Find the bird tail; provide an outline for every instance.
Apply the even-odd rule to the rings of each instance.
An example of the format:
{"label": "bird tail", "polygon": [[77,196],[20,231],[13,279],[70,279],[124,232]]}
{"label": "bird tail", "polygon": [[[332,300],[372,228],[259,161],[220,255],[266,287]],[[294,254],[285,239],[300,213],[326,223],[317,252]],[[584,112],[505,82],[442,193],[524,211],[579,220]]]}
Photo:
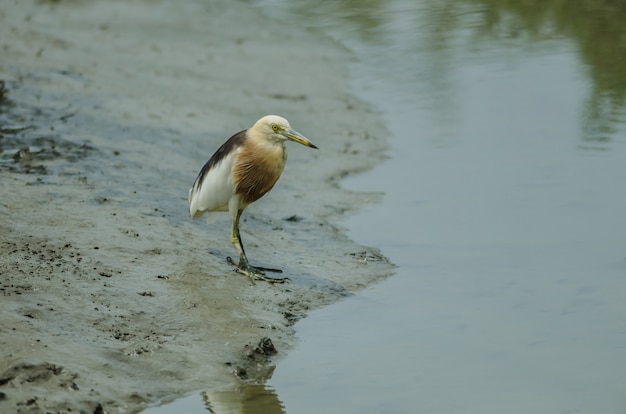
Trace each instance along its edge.
{"label": "bird tail", "polygon": [[193,193],[194,189],[193,187],[189,189],[188,198],[189,203],[190,207],[190,215],[192,219],[194,219],[199,218],[202,214],[202,212],[198,211],[197,204],[197,198],[194,198],[194,194]]}

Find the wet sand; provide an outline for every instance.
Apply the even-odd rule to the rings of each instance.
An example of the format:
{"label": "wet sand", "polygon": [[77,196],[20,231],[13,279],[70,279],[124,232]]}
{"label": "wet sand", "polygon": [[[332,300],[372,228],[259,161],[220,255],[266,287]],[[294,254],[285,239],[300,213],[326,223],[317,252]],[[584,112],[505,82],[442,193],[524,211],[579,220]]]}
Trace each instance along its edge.
{"label": "wet sand", "polygon": [[[375,249],[357,245],[347,238],[339,222],[346,213],[381,196],[340,190],[341,177],[370,168],[380,161],[387,142],[380,117],[350,95],[346,63],[353,54],[300,22],[273,21],[271,10],[260,10],[245,2],[95,2],[69,1],[11,1],[0,6],[0,80],[5,81],[0,100],[0,251],[0,412],[136,412],[196,390],[218,388],[241,382],[261,382],[271,375],[274,364],[295,342],[292,325],[310,310],[338,300],[388,276],[394,269]],[[252,264],[281,267],[292,282],[284,285],[255,284],[233,271],[224,258],[235,253],[229,239],[230,223],[226,213],[211,224],[189,220],[186,195],[200,167],[227,137],[268,113],[280,114],[321,148],[317,151],[290,144],[288,166],[273,192],[244,212],[242,234]],[[270,337],[277,354],[256,345]]]}

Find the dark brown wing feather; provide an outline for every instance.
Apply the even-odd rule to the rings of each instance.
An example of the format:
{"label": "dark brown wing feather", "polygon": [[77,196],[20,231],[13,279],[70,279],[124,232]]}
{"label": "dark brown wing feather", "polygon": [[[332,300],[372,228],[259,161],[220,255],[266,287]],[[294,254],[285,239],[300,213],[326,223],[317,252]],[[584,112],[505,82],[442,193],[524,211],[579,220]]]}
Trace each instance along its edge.
{"label": "dark brown wing feather", "polygon": [[203,177],[216,165],[226,157],[230,152],[243,145],[246,139],[246,134],[247,130],[242,130],[231,137],[225,142],[218,149],[204,165],[200,171],[194,183],[194,190],[200,187]]}

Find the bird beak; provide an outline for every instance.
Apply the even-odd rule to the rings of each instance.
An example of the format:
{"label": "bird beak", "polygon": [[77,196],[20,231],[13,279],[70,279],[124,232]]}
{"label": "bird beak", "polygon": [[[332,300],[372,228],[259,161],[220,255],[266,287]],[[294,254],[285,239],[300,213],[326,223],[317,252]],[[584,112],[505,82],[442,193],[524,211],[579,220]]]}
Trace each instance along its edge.
{"label": "bird beak", "polygon": [[287,130],[289,131],[285,131],[284,135],[290,140],[297,142],[305,146],[310,147],[315,149],[319,148],[316,146],[310,141],[305,137],[296,131],[292,129]]}

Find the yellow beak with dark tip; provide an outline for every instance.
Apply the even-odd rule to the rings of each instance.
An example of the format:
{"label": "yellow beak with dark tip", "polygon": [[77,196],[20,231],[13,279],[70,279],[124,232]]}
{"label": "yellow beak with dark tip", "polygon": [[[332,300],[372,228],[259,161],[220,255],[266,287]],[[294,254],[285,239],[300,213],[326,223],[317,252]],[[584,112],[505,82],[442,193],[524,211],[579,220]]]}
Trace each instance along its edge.
{"label": "yellow beak with dark tip", "polygon": [[283,134],[286,138],[295,142],[297,142],[305,146],[310,147],[316,149],[318,149],[318,147],[305,137],[296,131],[292,129],[288,129],[288,130],[283,132]]}

